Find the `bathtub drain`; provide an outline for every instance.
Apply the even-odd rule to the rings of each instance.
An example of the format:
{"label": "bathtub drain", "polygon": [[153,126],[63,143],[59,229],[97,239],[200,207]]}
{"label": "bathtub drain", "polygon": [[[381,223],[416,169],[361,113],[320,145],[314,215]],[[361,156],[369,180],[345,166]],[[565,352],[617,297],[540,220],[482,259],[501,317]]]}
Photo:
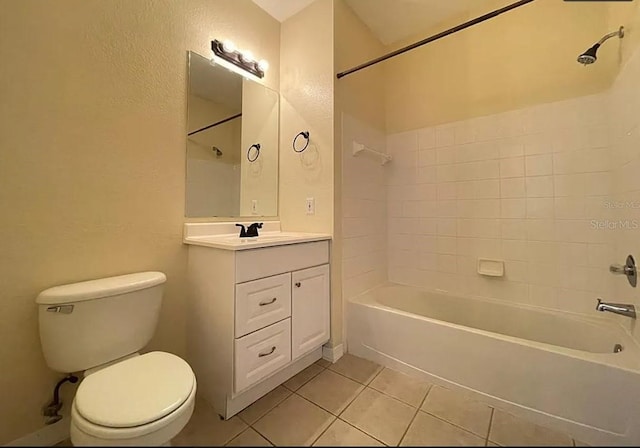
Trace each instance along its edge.
{"label": "bathtub drain", "polygon": [[613,351],[614,353],[618,353],[622,351],[623,350],[623,346],[620,344],[615,344],[614,347]]}

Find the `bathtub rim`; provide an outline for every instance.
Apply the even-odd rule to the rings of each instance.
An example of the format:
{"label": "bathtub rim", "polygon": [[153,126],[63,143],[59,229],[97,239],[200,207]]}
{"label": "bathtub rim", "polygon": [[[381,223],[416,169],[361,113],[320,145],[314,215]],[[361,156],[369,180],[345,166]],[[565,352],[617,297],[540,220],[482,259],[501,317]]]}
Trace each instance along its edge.
{"label": "bathtub rim", "polygon": [[[504,341],[510,342],[557,353],[575,358],[598,363],[636,373],[640,373],[640,345],[625,327],[610,319],[591,316],[569,311],[559,310],[534,305],[510,302],[499,299],[461,294],[454,294],[447,291],[416,287],[392,282],[387,282],[369,289],[347,300],[349,303],[378,309],[412,318],[423,320],[436,325],[443,325]],[[371,292],[385,287],[400,287],[426,293],[431,293],[477,301],[492,303],[522,309],[559,315],[568,319],[582,321],[594,325],[607,327],[621,333],[625,340],[619,342],[625,347],[622,352],[617,353],[601,352],[593,352],[565,347],[526,339],[445,321],[391,307],[378,302]]]}

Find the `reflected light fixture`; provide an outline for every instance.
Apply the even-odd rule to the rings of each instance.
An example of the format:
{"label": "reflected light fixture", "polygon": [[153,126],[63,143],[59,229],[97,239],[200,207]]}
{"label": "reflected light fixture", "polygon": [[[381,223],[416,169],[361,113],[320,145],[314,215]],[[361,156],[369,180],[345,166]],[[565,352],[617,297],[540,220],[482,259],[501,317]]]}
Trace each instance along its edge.
{"label": "reflected light fixture", "polygon": [[259,78],[263,78],[266,70],[268,69],[268,62],[265,60],[256,61],[254,55],[249,51],[242,51],[238,50],[234,43],[228,40],[222,42],[216,39],[216,40],[211,41],[211,47],[215,56],[251,74]]}

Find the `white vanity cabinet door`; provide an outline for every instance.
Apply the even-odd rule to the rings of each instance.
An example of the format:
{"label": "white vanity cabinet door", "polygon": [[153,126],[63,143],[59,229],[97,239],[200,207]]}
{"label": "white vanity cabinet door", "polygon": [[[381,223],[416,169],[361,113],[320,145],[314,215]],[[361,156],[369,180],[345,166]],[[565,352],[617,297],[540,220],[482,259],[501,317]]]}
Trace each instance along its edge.
{"label": "white vanity cabinet door", "polygon": [[329,264],[299,271],[292,272],[292,361],[328,341],[330,334],[330,295]]}
{"label": "white vanity cabinet door", "polygon": [[236,285],[235,300],[235,337],[237,338],[286,318],[291,315],[291,273],[266,278]]}
{"label": "white vanity cabinet door", "polygon": [[258,382],[287,364],[291,361],[291,327],[290,318],[282,321],[235,340],[235,391],[238,392]]}

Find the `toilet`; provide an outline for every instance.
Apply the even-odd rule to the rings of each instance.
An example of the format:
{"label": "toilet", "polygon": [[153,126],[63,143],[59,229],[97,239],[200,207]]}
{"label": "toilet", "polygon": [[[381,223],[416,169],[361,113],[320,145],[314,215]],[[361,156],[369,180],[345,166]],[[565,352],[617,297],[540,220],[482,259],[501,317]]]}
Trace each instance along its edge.
{"label": "toilet", "polygon": [[76,446],[153,446],[170,445],[171,439],[181,431],[193,413],[196,389],[196,378],[190,366],[178,356],[158,351],[141,354],[137,353],[151,340],[157,325],[166,277],[162,272],[143,272],[59,286],[48,289],[38,295],[40,339],[45,359],[51,369],[62,373],[83,372],[83,377],[71,406],[71,441]]}

